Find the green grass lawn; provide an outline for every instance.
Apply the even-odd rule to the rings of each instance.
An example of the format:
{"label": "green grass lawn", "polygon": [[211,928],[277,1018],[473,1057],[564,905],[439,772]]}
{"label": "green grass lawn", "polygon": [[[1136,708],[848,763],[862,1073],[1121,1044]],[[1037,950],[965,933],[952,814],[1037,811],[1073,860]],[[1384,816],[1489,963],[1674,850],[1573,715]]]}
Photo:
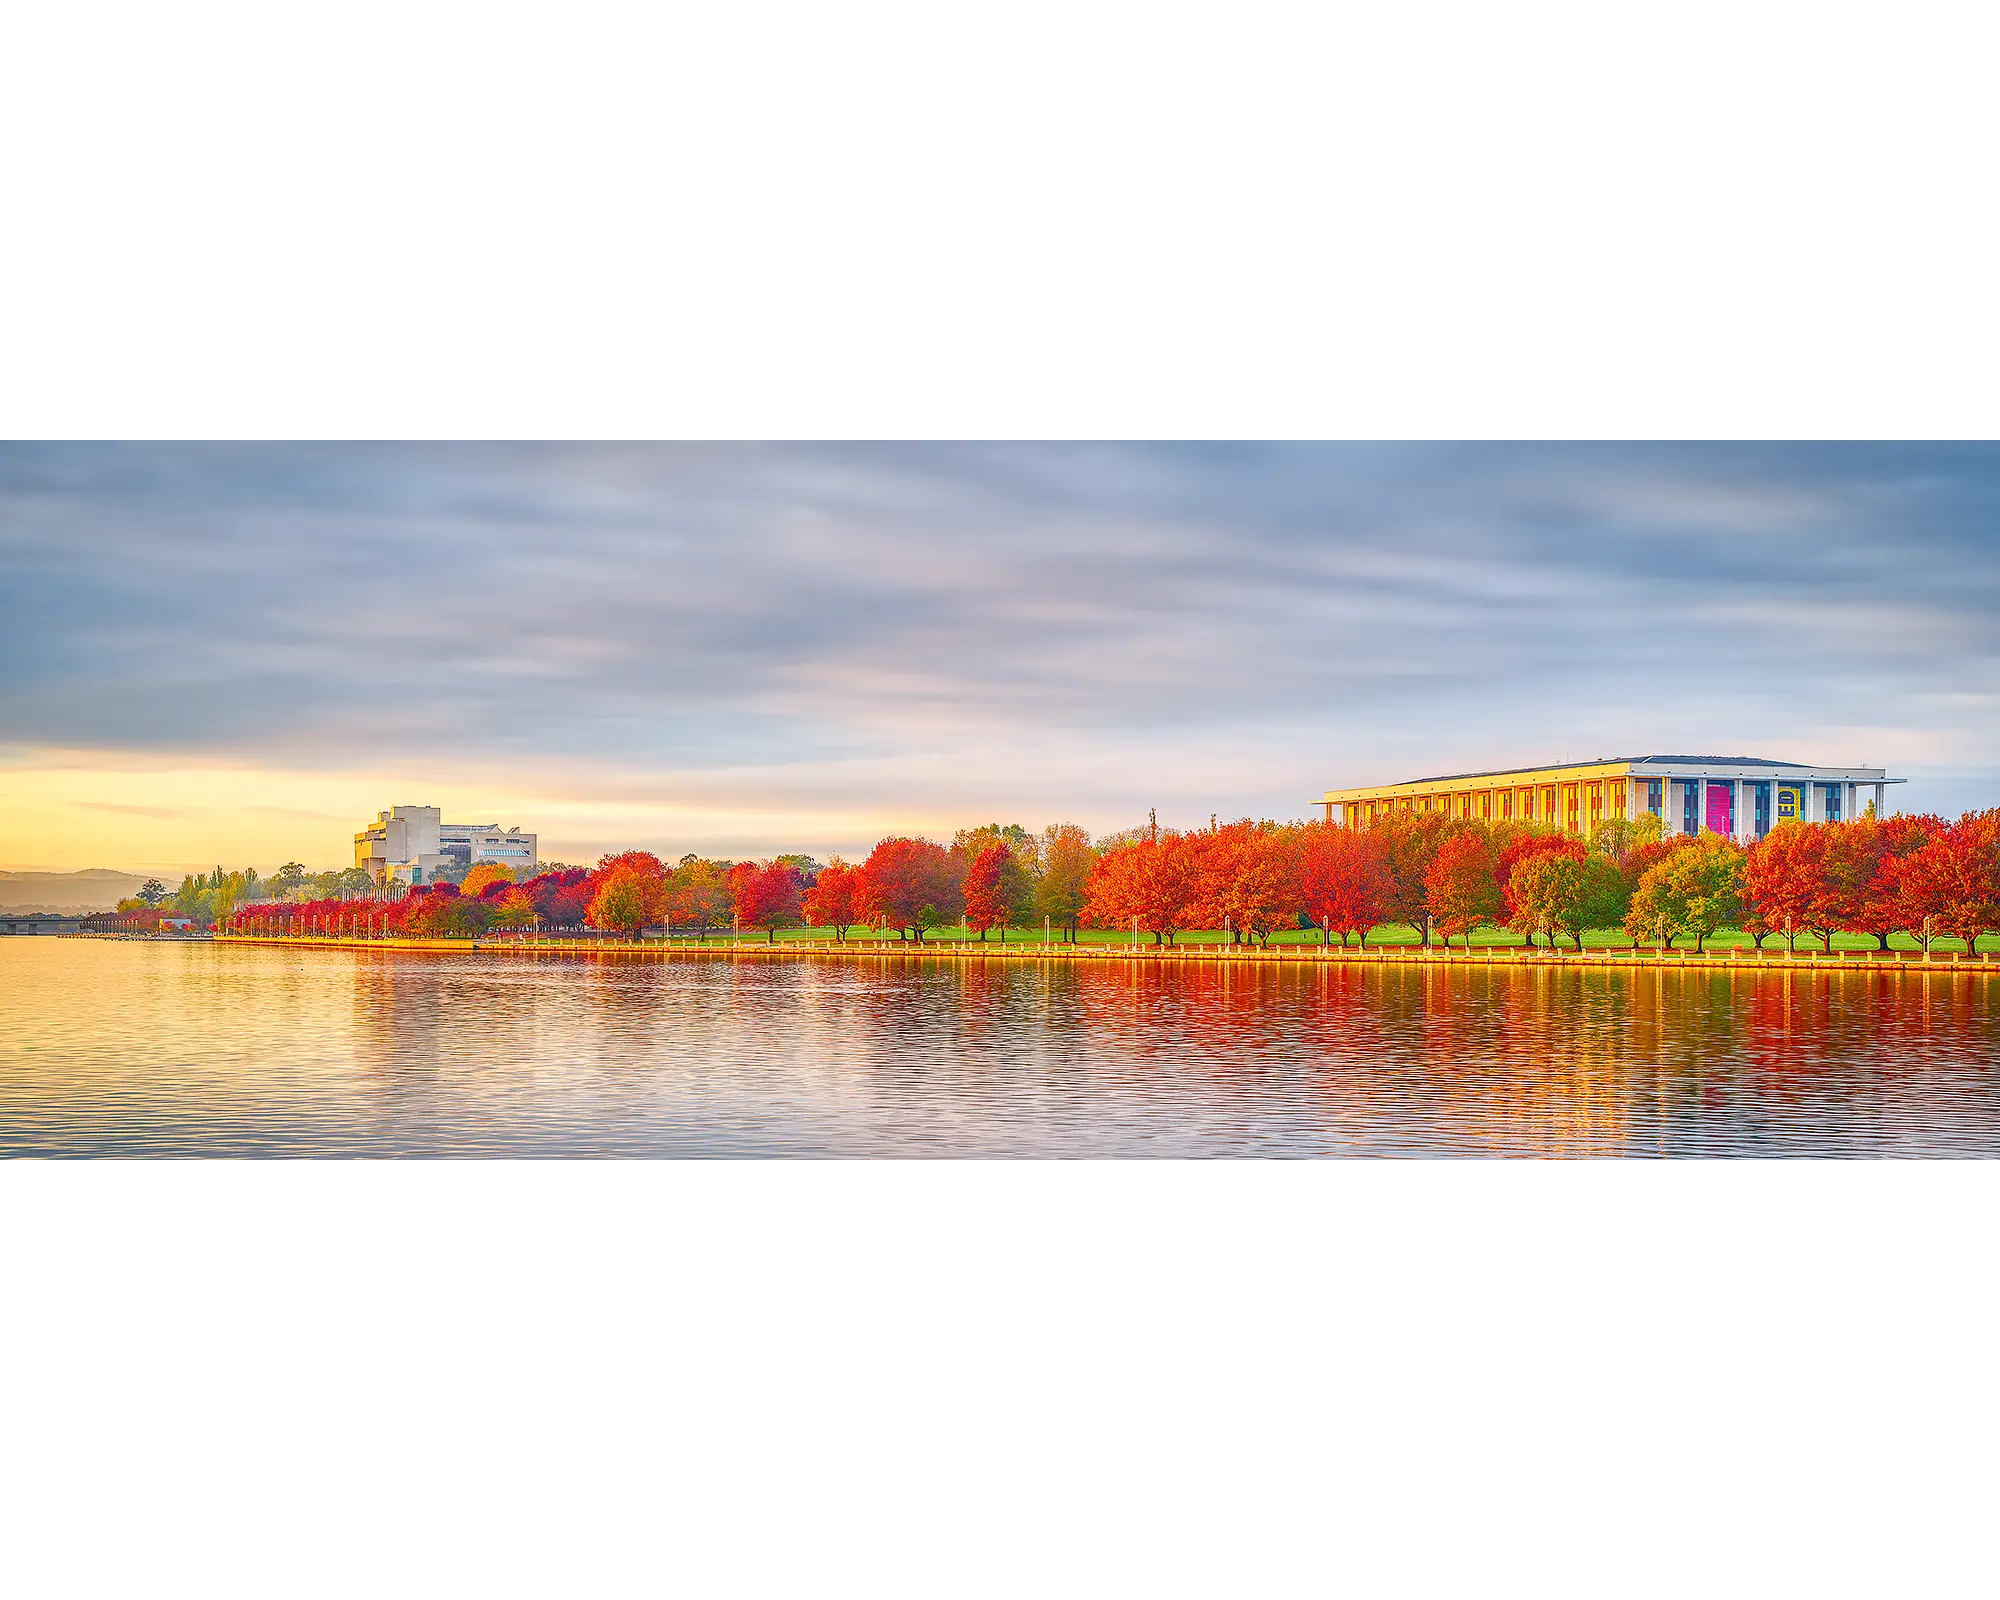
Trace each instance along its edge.
{"label": "green grass lawn", "polygon": [[[1392,925],[1376,929],[1369,937],[1369,947],[1415,945],[1419,942],[1416,928]],[[1619,930],[1598,930],[1585,933],[1582,946],[1586,949],[1632,949],[1634,942]],[[1483,928],[1471,936],[1474,947],[1521,947],[1526,941],[1519,935],[1502,929]],[[1131,931],[1084,929],[1078,934],[1078,942],[1095,945],[1131,945]],[[1748,934],[1725,930],[1706,941],[1705,949],[1747,948],[1754,942]],[[1224,944],[1221,930],[1184,931],[1176,936],[1177,946]],[[1875,950],[1875,940],[1866,936],[1835,933],[1831,944],[1834,950]],[[925,942],[977,941],[969,927],[932,929]],[[830,940],[836,936],[831,928],[785,930],[778,934],[779,942],[813,939]],[[1300,929],[1273,934],[1273,944],[1319,944],[1318,932]],[[1009,930],[1007,943],[1040,944],[1043,932],[1038,928]],[[1934,953],[1963,952],[1964,941],[1941,938],[1933,940]],[[1922,947],[1907,935],[1897,934],[1890,937],[1890,949],[1914,951]],[[1985,935],[1978,942],[1979,950],[2000,950],[2000,937]],[[894,932],[874,933],[850,929],[849,938],[894,938]],[[1785,949],[1784,938],[1772,934],[1763,941],[1765,949]],[[1817,942],[1801,936],[1797,946],[1801,953],[1819,948]],[[747,930],[741,937],[746,941],[765,942],[766,934]],[[1674,948],[1692,949],[1692,940],[1681,940]],[[998,943],[998,932],[988,932],[987,943]],[[1140,943],[1151,946],[1151,936],[1141,932]],[[728,940],[732,936],[726,931],[709,937]],[[1454,941],[1453,948],[1463,948],[1463,941]]]}

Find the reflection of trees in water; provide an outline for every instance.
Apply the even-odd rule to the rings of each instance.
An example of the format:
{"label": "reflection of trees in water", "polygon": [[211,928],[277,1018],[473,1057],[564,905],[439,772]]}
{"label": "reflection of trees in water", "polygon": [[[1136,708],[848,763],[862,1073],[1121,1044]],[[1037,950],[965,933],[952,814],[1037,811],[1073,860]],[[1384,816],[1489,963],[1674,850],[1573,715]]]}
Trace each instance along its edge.
{"label": "reflection of trees in water", "polygon": [[895,960],[686,961],[83,943],[4,953],[31,982],[0,983],[0,1018],[11,1018],[17,1056],[0,1094],[0,1147],[97,1153],[832,1153],[836,1154],[1803,1153],[2000,1153],[2000,992],[1968,975],[1499,965],[969,962],[931,954]]}

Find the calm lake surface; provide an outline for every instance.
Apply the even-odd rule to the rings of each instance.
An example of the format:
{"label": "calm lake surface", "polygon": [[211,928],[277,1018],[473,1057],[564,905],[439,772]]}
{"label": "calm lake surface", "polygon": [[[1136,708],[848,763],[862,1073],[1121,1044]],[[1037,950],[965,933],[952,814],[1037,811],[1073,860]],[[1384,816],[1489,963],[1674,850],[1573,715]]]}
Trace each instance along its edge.
{"label": "calm lake surface", "polygon": [[200,1156],[1430,1156],[2000,1156],[2000,1033],[1992,979],[1916,973],[1743,973],[1087,964],[692,960],[661,962],[0,938],[0,1154]]}

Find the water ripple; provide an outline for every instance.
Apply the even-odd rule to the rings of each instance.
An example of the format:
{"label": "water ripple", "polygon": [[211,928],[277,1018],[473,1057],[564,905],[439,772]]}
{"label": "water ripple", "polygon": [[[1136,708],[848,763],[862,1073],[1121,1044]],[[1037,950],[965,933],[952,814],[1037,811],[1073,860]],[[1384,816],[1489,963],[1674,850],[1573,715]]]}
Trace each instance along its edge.
{"label": "water ripple", "polygon": [[1943,974],[1599,969],[978,964],[922,957],[888,962],[690,960],[662,963],[233,946],[0,939],[0,1152],[11,1155],[890,1156],[1989,1156],[2000,1154],[2000,1036],[1987,978]]}

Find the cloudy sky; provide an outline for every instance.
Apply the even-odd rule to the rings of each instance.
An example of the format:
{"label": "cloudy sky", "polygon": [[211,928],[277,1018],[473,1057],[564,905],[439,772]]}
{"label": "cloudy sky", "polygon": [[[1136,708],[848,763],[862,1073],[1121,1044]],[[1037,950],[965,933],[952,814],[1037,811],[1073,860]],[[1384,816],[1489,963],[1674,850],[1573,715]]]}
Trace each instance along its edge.
{"label": "cloudy sky", "polygon": [[1302,815],[1326,786],[1599,755],[1700,752],[1885,765],[1912,778],[1901,806],[1952,810],[2000,799],[2000,453],[1976,447],[1157,446],[518,447],[0,447],[0,867],[178,870],[202,864],[347,864],[355,827],[390,803],[441,803],[452,816],[538,828],[546,857],[584,860],[606,849],[858,852],[885,832],[1070,819],[1102,832],[1143,819]]}

